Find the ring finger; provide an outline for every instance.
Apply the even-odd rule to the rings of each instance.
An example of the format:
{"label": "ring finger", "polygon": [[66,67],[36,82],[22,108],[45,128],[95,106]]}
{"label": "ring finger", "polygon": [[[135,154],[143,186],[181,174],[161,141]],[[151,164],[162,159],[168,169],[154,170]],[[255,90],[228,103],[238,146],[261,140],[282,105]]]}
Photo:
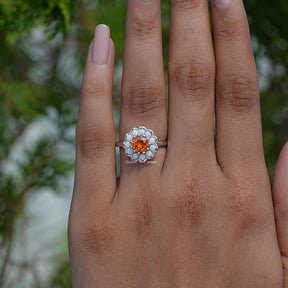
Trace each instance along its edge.
{"label": "ring finger", "polygon": [[[120,135],[120,141],[131,128],[142,126],[153,130],[160,140],[166,140],[167,128],[166,99],[162,49],[161,6],[161,0],[149,1],[145,0],[129,0],[128,5],[126,25],[126,33],[123,74],[121,104]],[[125,160],[129,160],[121,148],[121,181],[127,176],[141,171],[141,175],[143,178],[143,169],[147,170],[144,174],[149,173],[155,174],[155,169],[159,169],[162,165],[165,155],[165,148],[160,148],[156,154],[154,160],[158,163],[155,165],[146,165],[140,164],[132,165]]]}

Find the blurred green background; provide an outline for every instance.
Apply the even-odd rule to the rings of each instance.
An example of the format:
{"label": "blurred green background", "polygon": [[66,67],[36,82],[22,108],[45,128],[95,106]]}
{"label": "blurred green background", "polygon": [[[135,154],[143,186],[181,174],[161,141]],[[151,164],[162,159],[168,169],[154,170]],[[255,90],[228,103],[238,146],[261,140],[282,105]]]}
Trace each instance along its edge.
{"label": "blurred green background", "polygon": [[[115,123],[118,128],[123,50],[124,48],[126,0],[29,0],[0,0],[0,186],[0,287],[7,288],[38,287],[71,287],[71,281],[68,260],[66,226],[73,184],[74,154],[74,139],[81,82],[87,50],[97,24],[104,23],[110,26],[112,38],[116,46],[116,65],[114,81],[114,99]],[[264,143],[266,160],[271,178],[281,148],[288,136],[288,77],[286,76],[288,67],[288,43],[287,32],[288,4],[287,0],[246,0],[245,4],[249,19],[253,46],[257,62],[261,92]],[[164,62],[167,68],[169,30],[169,2],[165,0],[162,4]]]}

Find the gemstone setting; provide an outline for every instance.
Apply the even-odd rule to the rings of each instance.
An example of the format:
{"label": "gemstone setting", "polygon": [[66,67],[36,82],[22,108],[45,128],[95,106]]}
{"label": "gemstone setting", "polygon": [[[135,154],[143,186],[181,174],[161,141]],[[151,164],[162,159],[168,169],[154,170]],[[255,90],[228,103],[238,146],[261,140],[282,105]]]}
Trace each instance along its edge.
{"label": "gemstone setting", "polygon": [[146,152],[149,147],[149,143],[147,139],[144,137],[138,136],[140,137],[135,137],[132,142],[132,147],[134,151],[138,153],[139,151],[142,155],[142,153]]}
{"label": "gemstone setting", "polygon": [[125,135],[123,143],[123,147],[125,150],[125,155],[127,156],[134,162],[144,163],[154,158],[155,154],[158,150],[158,138],[151,129],[148,129],[143,126],[138,127],[140,128],[133,128]]}

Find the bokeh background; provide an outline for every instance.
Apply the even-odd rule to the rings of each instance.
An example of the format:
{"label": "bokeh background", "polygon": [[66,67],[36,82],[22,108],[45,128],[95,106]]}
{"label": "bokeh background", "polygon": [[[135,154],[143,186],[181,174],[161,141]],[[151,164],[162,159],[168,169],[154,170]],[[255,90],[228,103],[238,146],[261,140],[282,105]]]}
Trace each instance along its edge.
{"label": "bokeh background", "polygon": [[[118,129],[122,65],[125,31],[126,0],[0,0],[0,242],[0,288],[16,288],[72,287],[69,268],[66,231],[69,206],[73,187],[75,131],[81,82],[88,47],[93,37],[94,29],[97,24],[104,23],[111,27],[111,36],[116,46],[116,63],[114,82],[114,108],[115,124]],[[288,136],[288,39],[287,35],[288,11],[288,0],[246,0],[245,4],[249,19],[252,41],[258,68],[261,93],[264,144],[266,159],[271,179],[279,152]],[[167,72],[169,31],[169,0],[162,0],[164,64]]]}

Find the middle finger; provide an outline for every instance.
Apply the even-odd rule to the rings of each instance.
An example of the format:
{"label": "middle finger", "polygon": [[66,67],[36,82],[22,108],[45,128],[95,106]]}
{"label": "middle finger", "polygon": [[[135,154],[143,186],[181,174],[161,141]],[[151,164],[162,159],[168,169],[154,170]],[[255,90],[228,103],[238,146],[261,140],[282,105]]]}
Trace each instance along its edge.
{"label": "middle finger", "polygon": [[[170,38],[169,61],[169,142],[167,153],[167,160],[179,161],[192,159],[194,164],[197,164],[197,160],[202,161],[203,157],[215,155],[214,142],[214,86],[215,64],[210,26],[208,0],[171,0],[171,19]],[[178,157],[174,157],[175,153]]]}

